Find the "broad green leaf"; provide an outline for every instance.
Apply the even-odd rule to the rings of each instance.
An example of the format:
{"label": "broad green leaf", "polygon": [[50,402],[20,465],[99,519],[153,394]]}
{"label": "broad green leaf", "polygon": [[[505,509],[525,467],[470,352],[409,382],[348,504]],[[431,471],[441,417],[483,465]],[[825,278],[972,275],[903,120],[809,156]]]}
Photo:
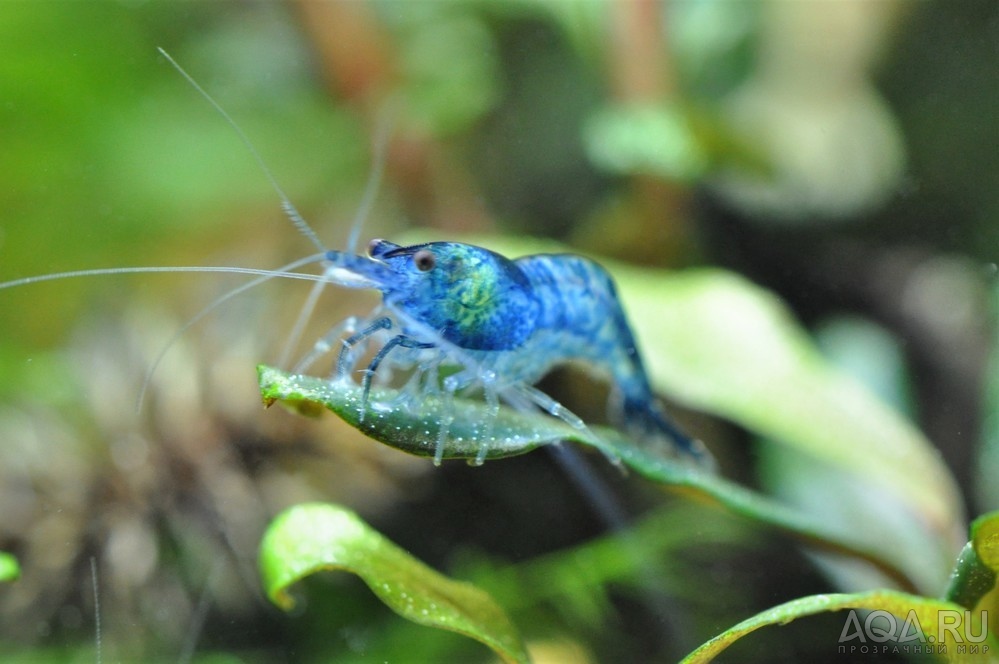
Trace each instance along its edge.
{"label": "broad green leaf", "polygon": [[[956,484],[933,445],[907,420],[881,402],[863,386],[827,363],[778,297],[731,272],[707,267],[676,272],[636,267],[599,259],[616,279],[620,295],[639,342],[654,387],[689,407],[724,417],[767,439],[799,450],[816,461],[846,470],[865,484],[894,494],[902,505],[910,527],[932,551],[940,572],[920,579],[924,590],[936,592],[963,540],[964,514]],[[492,237],[464,238],[509,256],[570,251],[567,247],[551,242]],[[927,551],[903,550],[900,555],[924,557]]]}
{"label": "broad green leaf", "polygon": [[0,582],[10,581],[14,581],[18,579],[20,575],[20,568],[17,559],[11,554],[0,551]]}
{"label": "broad green leaf", "polygon": [[[829,366],[780,301],[770,293],[734,274],[710,268],[673,274],[630,268],[615,272],[641,344],[655,385],[686,405],[727,418],[761,435],[856,476],[871,497],[888,490],[896,497],[912,531],[921,533],[922,547],[897,547],[900,555],[916,558],[907,566],[917,570],[928,555],[940,562],[939,574],[920,575],[920,589],[935,593],[962,541],[965,521],[957,487],[935,448],[911,423],[889,408],[855,380]],[[879,532],[866,534],[881,540]]]}
{"label": "broad green leaf", "polygon": [[[708,501],[741,516],[776,527],[799,539],[833,552],[861,558],[872,563],[903,587],[913,588],[913,582],[894,562],[897,555],[890,543],[880,547],[857,539],[848,527],[833,527],[717,476],[655,454],[611,429],[592,426],[593,438],[544,413],[521,413],[501,406],[492,431],[487,459],[495,459],[523,453],[547,444],[568,441],[595,447],[645,477],[674,491]],[[361,387],[349,381],[329,381],[313,377],[287,374],[262,365],[258,370],[264,403],[282,401],[300,412],[312,414],[328,409],[376,440],[411,454],[428,457],[434,454],[443,405],[438,397],[428,396],[421,401],[419,409],[414,411],[397,404],[399,392],[388,389],[372,389],[369,400],[369,412],[362,424],[359,418]],[[457,398],[453,404],[455,418],[445,442],[444,458],[473,459],[478,452],[482,424],[489,415],[487,406],[480,401]]]}
{"label": "broad green leaf", "polygon": [[[892,633],[898,638],[900,650],[902,646],[919,647],[922,654],[931,648],[949,662],[981,662],[996,661],[997,643],[981,622],[982,615],[953,603],[892,591],[875,591],[863,593],[819,595],[799,598],[760,613],[738,624],[702,645],[683,660],[683,664],[708,662],[735,642],[754,631],[769,625],[783,625],[800,618],[821,613],[853,609],[869,610],[870,614],[855,614],[855,623],[845,614],[843,629],[837,634],[828,634],[830,650],[843,646],[846,654],[865,652],[861,650],[851,651],[850,647],[880,648],[886,642],[877,640],[893,626]],[[865,630],[869,617],[872,629]]]}
{"label": "broad green leaf", "polygon": [[333,504],[304,504],[287,509],[271,523],[261,543],[260,566],[265,589],[272,601],[285,610],[292,609],[294,601],[288,591],[290,585],[318,571],[340,569],[358,575],[383,602],[403,617],[420,624],[453,631],[480,641],[489,647],[505,662],[528,662],[529,658],[514,627],[500,607],[485,593],[472,585],[449,579],[415,559],[369,526],[351,511]]}
{"label": "broad green leaf", "polygon": [[[797,450],[819,466],[842,470],[856,478],[854,486],[876,501],[889,492],[890,500],[882,500],[909,536],[905,545],[892,541],[876,529],[858,528],[846,518],[832,519],[828,514],[815,518],[837,533],[848,532],[850,542],[864,541],[864,549],[879,551],[926,593],[937,594],[964,539],[963,510],[955,483],[935,449],[912,424],[880,401],[863,386],[828,363],[777,297],[735,274],[717,269],[696,269],[677,272],[634,267],[601,260],[615,277],[654,386],[685,405],[735,421],[763,438]],[[491,446],[489,458],[509,456],[558,439],[578,440],[556,422],[544,423],[514,418],[512,431],[497,430],[497,437],[510,442]],[[436,421],[429,412],[424,422],[413,422],[409,431],[382,432],[382,441],[421,455],[432,448]],[[528,254],[566,252],[567,248],[558,243],[493,237],[463,238],[512,257]],[[468,457],[477,444],[473,440],[484,417],[473,409],[455,412],[456,435],[451,455]],[[423,235],[406,237],[402,241],[426,241]],[[358,427],[370,434],[373,422]],[[357,427],[358,421],[348,413],[345,418]],[[600,439],[612,440],[614,435],[603,432]]]}
{"label": "broad green leaf", "polygon": [[640,341],[649,349],[646,354],[652,379],[661,389],[691,406],[726,417],[772,439],[801,450],[815,458],[845,468],[898,493],[942,534],[953,538],[963,523],[956,485],[934,448],[914,426],[884,405],[857,382],[829,367],[777,297],[732,273],[708,268],[674,274],[630,268],[614,271]]}
{"label": "broad green leaf", "polygon": [[[654,385],[674,399],[699,410],[723,416],[763,436],[804,451],[819,460],[839,466],[895,491],[939,532],[956,542],[963,540],[964,519],[956,484],[931,443],[908,421],[883,404],[870,391],[828,363],[783,303],[772,293],[731,272],[711,267],[674,271],[631,266],[595,256],[614,277]],[[546,240],[478,236],[461,239],[513,257],[539,253],[574,253],[570,247]]]}

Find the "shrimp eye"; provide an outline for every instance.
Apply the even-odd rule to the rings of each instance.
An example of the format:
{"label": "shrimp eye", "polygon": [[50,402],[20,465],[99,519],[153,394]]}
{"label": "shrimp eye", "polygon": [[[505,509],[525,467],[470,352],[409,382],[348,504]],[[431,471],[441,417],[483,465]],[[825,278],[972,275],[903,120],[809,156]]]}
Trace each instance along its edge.
{"label": "shrimp eye", "polygon": [[380,245],[385,241],[377,238],[371,240],[368,244],[366,250],[367,256],[370,258],[374,258]]}
{"label": "shrimp eye", "polygon": [[436,265],[436,257],[431,251],[424,249],[416,252],[413,256],[413,261],[417,269],[422,272],[427,272],[433,269]]}

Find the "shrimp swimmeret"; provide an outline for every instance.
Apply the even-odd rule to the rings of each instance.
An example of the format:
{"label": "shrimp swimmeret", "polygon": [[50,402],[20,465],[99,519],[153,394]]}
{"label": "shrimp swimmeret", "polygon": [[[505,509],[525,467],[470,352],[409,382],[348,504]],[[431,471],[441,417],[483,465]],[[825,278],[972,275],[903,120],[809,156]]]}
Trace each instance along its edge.
{"label": "shrimp swimmeret", "polygon": [[[335,251],[327,252],[330,278],[341,286],[378,289],[383,295],[382,313],[362,324],[352,321],[351,329],[362,329],[343,340],[336,377],[344,379],[353,365],[351,350],[373,335],[391,333],[364,372],[361,409],[366,408],[372,378],[391,352],[394,361],[434,375],[441,363],[457,364],[461,370],[443,380],[445,404],[459,391],[479,384],[494,415],[501,396],[514,403],[533,403],[580,430],[586,424],[533,385],[554,366],[576,361],[611,377],[619,413],[629,432],[643,440],[654,439],[701,465],[710,467],[712,459],[701,443],[686,436],[666,418],[657,405],[632,332],[620,304],[610,275],[598,263],[576,255],[535,255],[511,260],[482,247],[453,242],[435,242],[404,247],[384,240],[372,240],[366,257]],[[434,462],[440,464],[451,416],[446,407],[438,435]],[[482,440],[475,463],[482,463],[488,450],[488,434]]]}

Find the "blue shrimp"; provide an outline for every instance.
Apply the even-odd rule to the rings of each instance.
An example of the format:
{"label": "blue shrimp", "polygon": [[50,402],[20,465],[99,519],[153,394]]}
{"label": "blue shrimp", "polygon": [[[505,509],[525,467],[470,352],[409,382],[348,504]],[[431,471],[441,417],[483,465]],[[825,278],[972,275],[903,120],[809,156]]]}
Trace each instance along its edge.
{"label": "blue shrimp", "polygon": [[[437,242],[405,247],[383,240],[372,240],[366,256],[325,249],[313,230],[297,211],[247,137],[218,103],[161,48],[160,53],[220,114],[237,133],[281,199],[282,206],[295,227],[322,252],[272,271],[227,267],[123,268],[86,270],[26,278],[0,284],[0,289],[55,279],[89,275],[154,272],[230,272],[257,275],[256,279],[214,300],[183,327],[173,340],[220,304],[270,278],[287,277],[318,282],[292,331],[284,356],[295,343],[312,311],[323,286],[331,283],[345,287],[375,289],[383,294],[382,308],[367,320],[349,318],[320,340],[296,368],[310,367],[338,339],[342,345],[337,361],[336,378],[346,380],[353,365],[353,351],[375,337],[387,337],[366,368],[362,380],[362,418],[373,378],[381,366],[417,367],[410,390],[438,390],[437,369],[445,364],[459,366],[459,371],[442,379],[444,406],[434,459],[440,465],[453,414],[449,405],[457,392],[478,385],[483,389],[491,420],[498,414],[500,397],[519,407],[537,406],[592,436],[582,420],[533,385],[554,366],[576,361],[611,377],[618,416],[630,433],[644,440],[658,441],[665,448],[710,469],[714,461],[699,441],[689,438],[670,422],[658,407],[633,336],[609,274],[594,261],[574,255],[538,255],[511,260],[482,247],[452,242]],[[382,145],[347,247],[353,247],[382,172],[384,149]],[[321,258],[327,265],[322,276],[290,271]],[[491,436],[491,421],[486,422],[475,464],[484,462]],[[149,368],[139,401],[155,368],[169,347],[168,343]]]}
{"label": "blue shrimp", "polygon": [[[366,408],[372,377],[389,354],[396,351],[411,362],[428,351],[440,351],[436,359],[422,365],[424,369],[445,360],[461,365],[462,370],[444,379],[444,399],[478,382],[484,390],[487,401],[495,413],[500,395],[516,403],[531,402],[575,427],[586,428],[580,419],[532,385],[557,365],[576,361],[609,376],[613,386],[614,411],[630,433],[646,441],[658,441],[665,449],[704,467],[711,467],[714,461],[701,442],[687,436],[666,418],[657,403],[614,284],[608,272],[593,260],[574,255],[537,255],[511,260],[484,248],[456,242],[434,242],[405,247],[377,238],[368,245],[367,257],[330,250],[325,256],[331,265],[326,274],[341,286],[376,289],[382,292],[384,314],[369,321],[365,328],[344,339],[337,365],[339,378],[347,376],[352,348],[374,335],[394,331],[364,371],[362,409]],[[441,463],[444,442],[450,422],[446,407],[437,442],[435,463]],[[482,463],[488,449],[488,436],[484,436],[475,463]]]}
{"label": "blue shrimp", "polygon": [[[587,429],[582,420],[533,385],[554,366],[575,360],[611,376],[617,403],[614,409],[631,433],[643,439],[657,440],[708,469],[714,461],[701,442],[686,436],[667,419],[657,404],[610,274],[597,263],[575,255],[540,255],[511,260],[486,249],[462,243],[438,242],[405,247],[380,239],[369,243],[367,257],[323,248],[316,234],[295,208],[245,134],[213,98],[161,48],[160,53],[215,108],[240,137],[280,197],[283,208],[299,231],[323,252],[327,267],[297,321],[286,349],[293,347],[326,282],[354,288],[372,288],[382,292],[384,314],[368,320],[358,332],[359,319],[345,321],[319,341],[297,367],[309,367],[343,332],[354,332],[343,339],[335,376],[344,380],[350,371],[352,350],[372,337],[395,331],[374,355],[363,376],[362,420],[374,374],[391,353],[390,363],[417,366],[415,390],[423,376],[425,389],[437,389],[437,370],[442,363],[460,364],[462,370],[443,379],[445,404],[434,459],[439,466],[453,414],[447,406],[457,391],[479,384],[483,389],[492,420],[498,412],[500,395],[515,405],[535,404],[581,431]],[[382,174],[387,129],[384,125],[375,150],[376,162],[346,247],[353,249]],[[475,464],[482,464],[488,450],[491,422],[487,423]]]}

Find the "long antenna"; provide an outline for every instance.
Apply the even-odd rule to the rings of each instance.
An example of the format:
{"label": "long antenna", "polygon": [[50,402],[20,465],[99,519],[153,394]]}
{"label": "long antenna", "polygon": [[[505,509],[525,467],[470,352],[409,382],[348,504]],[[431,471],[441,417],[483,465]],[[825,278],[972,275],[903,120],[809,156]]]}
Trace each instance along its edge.
{"label": "long antenna", "polygon": [[276,270],[223,266],[124,267],[86,269],[26,277],[6,282],[0,284],[0,289],[13,288],[31,284],[70,278],[106,275],[162,273],[220,273],[254,275],[270,278],[277,277],[310,281],[329,281],[326,275],[293,272],[287,271],[313,262],[317,262],[325,256],[325,252],[301,259]]}
{"label": "long antenna", "polygon": [[95,556],[90,556],[90,563],[92,582],[92,586],[94,601],[95,625],[95,636],[96,664],[102,664],[102,645],[101,622],[99,594],[97,565]]}
{"label": "long antenna", "polygon": [[389,139],[392,133],[397,104],[389,104],[383,106],[377,116],[374,131],[374,138],[372,148],[372,160],[371,173],[368,180],[352,224],[345,251],[356,254],[358,241],[361,229],[374,203],[375,198],[379,189],[386,166]]}
{"label": "long antenna", "polygon": [[236,133],[255,160],[281,199],[281,205],[286,214],[298,230],[316,246],[321,251],[326,252],[327,250],[313,229],[297,210],[253,144],[239,126],[215,99],[206,91],[161,47],[156,47],[159,52],[185,79],[192,87],[208,101],[225,120]]}

